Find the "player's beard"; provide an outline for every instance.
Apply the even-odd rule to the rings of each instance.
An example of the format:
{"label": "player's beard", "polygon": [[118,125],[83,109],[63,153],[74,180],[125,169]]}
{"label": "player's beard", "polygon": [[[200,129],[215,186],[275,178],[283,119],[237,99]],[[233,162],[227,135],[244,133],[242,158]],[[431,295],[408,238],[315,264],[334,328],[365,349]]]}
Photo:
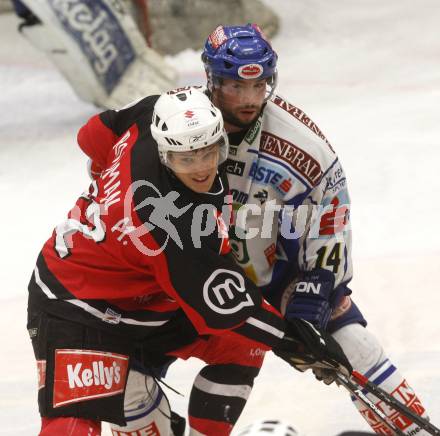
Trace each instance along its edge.
{"label": "player's beard", "polygon": [[222,105],[220,108],[223,118],[225,122],[239,128],[243,130],[249,128],[256,120],[260,114],[261,110],[258,106],[252,105],[246,106],[239,109],[256,109],[256,115],[249,121],[244,122],[234,115],[234,113]]}
{"label": "player's beard", "polygon": [[251,104],[245,105],[235,109],[235,111],[246,109],[256,109],[256,114],[251,120],[247,121],[243,121],[238,118],[232,111],[228,109],[228,99],[222,91],[221,87],[215,89],[211,98],[213,102],[221,111],[224,122],[236,127],[242,130],[249,128],[256,120],[259,116],[263,105],[260,106]]}

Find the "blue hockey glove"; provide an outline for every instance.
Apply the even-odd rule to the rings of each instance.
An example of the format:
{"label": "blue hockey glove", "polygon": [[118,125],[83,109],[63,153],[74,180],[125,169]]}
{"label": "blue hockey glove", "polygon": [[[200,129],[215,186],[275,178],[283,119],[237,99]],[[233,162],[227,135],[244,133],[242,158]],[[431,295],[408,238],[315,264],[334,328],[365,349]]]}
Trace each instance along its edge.
{"label": "blue hockey glove", "polygon": [[303,319],[308,321],[320,329],[325,329],[330,318],[333,309],[339,302],[344,293],[344,288],[334,289],[334,283],[335,279],[332,272],[322,269],[316,269],[311,271],[307,271],[303,273],[301,278],[296,282],[294,292],[289,301],[286,308],[285,318],[289,320],[296,319]]}

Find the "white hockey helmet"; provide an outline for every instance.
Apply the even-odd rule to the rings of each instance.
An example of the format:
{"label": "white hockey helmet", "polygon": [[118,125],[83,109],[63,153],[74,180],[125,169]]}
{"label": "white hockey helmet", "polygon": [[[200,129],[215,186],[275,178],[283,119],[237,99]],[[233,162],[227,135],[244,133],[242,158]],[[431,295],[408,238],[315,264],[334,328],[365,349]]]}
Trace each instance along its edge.
{"label": "white hockey helmet", "polygon": [[296,430],[289,424],[285,422],[278,420],[261,420],[253,423],[245,428],[239,432],[237,436],[262,436],[266,435],[277,436],[299,436]]}
{"label": "white hockey helmet", "polygon": [[[174,91],[161,95],[155,104],[151,127],[151,132],[158,145],[161,162],[172,169],[178,171],[173,164],[173,156],[176,152],[195,157],[201,156],[201,159],[187,159],[188,163],[187,172],[193,172],[198,166],[207,164],[217,166],[227,159],[229,145],[227,135],[224,129],[223,119],[220,110],[215,107],[204,93],[194,88]],[[209,147],[211,159],[202,156],[207,154],[199,150]],[[213,153],[211,149],[215,143],[215,159],[212,159]],[[178,170],[185,173],[185,168],[180,165]]]}

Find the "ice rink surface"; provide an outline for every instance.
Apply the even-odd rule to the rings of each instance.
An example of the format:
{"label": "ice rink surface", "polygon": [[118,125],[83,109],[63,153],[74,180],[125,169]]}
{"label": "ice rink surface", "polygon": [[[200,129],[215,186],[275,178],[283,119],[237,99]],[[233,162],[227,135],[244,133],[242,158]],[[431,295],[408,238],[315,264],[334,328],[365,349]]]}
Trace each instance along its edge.
{"label": "ice rink surface", "polygon": [[[270,0],[270,4],[281,17],[281,32],[272,42],[279,55],[279,92],[305,111],[318,125],[337,151],[347,174],[352,201],[352,223],[354,243],[354,278],[352,284],[354,298],[366,316],[372,332],[379,336],[391,359],[407,377],[428,409],[434,424],[440,426],[440,285],[440,205],[440,38],[439,34],[440,4],[437,0],[366,0],[310,1]],[[76,131],[96,111],[94,107],[78,100],[69,86],[42,54],[32,48],[16,31],[17,19],[9,14],[0,17],[0,142],[1,251],[0,276],[1,289],[0,434],[19,436],[36,435],[40,426],[36,403],[36,372],[32,351],[25,326],[27,284],[40,248],[56,224],[60,222],[88,183],[84,156],[75,143]],[[291,422],[305,436],[332,436],[343,430],[367,428],[341,389],[321,385],[309,374],[301,374],[269,355],[246,408],[236,428],[240,428],[258,418],[281,418]],[[165,381],[184,394],[184,399],[170,392],[169,397],[175,409],[184,415],[191,382],[202,363],[192,361],[174,364]],[[167,60],[181,71],[181,84],[202,83],[203,75],[198,53],[187,51]]]}

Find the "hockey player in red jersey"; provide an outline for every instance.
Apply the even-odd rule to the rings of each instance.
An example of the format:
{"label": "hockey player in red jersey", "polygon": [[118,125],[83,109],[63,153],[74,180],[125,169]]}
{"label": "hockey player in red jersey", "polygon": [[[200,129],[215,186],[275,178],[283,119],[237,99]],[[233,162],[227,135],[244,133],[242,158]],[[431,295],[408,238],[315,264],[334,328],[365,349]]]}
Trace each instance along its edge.
{"label": "hockey player in red jersey", "polygon": [[[222,165],[227,156],[228,144],[220,111],[198,90],[186,90],[146,98],[120,111],[107,111],[92,118],[79,132],[78,143],[102,173],[80,197],[64,222],[58,225],[40,253],[29,286],[28,328],[37,362],[39,381],[38,401],[42,422],[41,435],[100,435],[101,420],[111,422],[114,435],[171,434],[169,405],[155,381],[156,371],[172,358],[198,357],[207,363],[195,380],[189,406],[189,423],[194,434],[225,435],[230,433],[246,402],[266,351],[272,349],[280,357],[292,365],[300,362],[319,371],[348,373],[352,368],[337,343],[329,336],[302,320],[284,321],[278,311],[265,301],[258,290],[231,258],[227,229],[229,206],[225,200],[229,187]],[[149,392],[137,403],[137,391]]]}

